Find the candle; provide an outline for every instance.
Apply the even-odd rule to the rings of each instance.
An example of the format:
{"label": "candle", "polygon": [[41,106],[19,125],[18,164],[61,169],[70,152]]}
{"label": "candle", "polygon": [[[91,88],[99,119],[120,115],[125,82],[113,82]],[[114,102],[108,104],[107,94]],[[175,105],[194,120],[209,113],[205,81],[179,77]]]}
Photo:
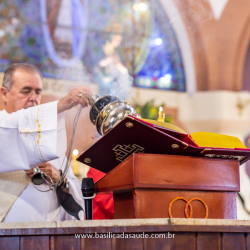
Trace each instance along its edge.
{"label": "candle", "polygon": [[72,167],[73,171],[76,176],[79,175],[78,162],[76,161],[77,155],[78,157],[79,151],[76,149],[74,149],[72,155]]}
{"label": "candle", "polygon": [[158,119],[157,120],[161,122],[165,122],[165,114],[163,113],[163,109],[161,106],[159,109],[158,115]]}

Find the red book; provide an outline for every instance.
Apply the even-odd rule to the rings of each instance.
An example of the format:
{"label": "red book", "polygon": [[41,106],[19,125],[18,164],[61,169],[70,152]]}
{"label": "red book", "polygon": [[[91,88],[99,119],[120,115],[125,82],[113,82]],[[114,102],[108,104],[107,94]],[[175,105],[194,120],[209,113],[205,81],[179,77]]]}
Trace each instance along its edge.
{"label": "red book", "polygon": [[79,156],[77,160],[103,172],[107,173],[118,165],[134,153],[162,154],[171,155],[179,155],[203,157],[230,159],[237,159],[241,164],[250,159],[250,150],[243,148],[226,148],[204,147],[200,147],[197,145],[189,134],[179,132],[163,127],[159,126],[128,116],[106,134],[80,156]]}

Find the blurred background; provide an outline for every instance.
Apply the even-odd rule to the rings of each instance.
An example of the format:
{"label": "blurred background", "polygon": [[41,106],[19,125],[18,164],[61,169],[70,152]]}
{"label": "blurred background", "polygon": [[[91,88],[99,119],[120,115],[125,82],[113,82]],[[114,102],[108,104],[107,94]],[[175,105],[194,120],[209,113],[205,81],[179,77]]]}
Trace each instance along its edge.
{"label": "blurred background", "polygon": [[[250,148],[250,0],[245,0],[95,0],[0,0],[0,77],[2,79],[5,68],[15,62],[27,62],[36,65],[44,75],[42,103],[56,100],[68,93],[76,85],[87,85],[92,87],[94,93],[101,95],[112,94],[130,103],[144,118],[157,119],[159,107],[163,107],[163,111],[166,115],[166,121],[175,124],[189,133],[204,131],[225,134],[239,137],[246,146]],[[99,137],[89,118],[89,108],[82,111],[77,128],[76,137],[73,147],[79,155],[92,145]],[[250,218],[246,210],[250,210],[250,163],[241,167],[241,194],[245,201],[245,208],[239,203],[238,218]],[[77,108],[66,113],[66,122],[68,143],[71,137],[73,121]],[[81,169],[73,160],[75,173],[80,175]],[[0,111],[3,103],[0,102]]]}

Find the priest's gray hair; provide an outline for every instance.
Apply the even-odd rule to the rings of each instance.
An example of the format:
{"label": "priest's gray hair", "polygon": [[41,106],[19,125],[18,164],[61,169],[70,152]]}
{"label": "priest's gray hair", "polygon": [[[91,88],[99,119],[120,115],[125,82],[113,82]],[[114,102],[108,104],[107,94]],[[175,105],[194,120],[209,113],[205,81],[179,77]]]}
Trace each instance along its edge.
{"label": "priest's gray hair", "polygon": [[41,79],[43,78],[42,74],[39,69],[35,66],[31,64],[25,63],[15,63],[6,68],[6,69],[4,73],[3,81],[2,86],[4,87],[9,91],[10,91],[14,83],[13,76],[13,74],[15,71],[20,69],[21,70],[32,73],[36,73],[40,75]]}

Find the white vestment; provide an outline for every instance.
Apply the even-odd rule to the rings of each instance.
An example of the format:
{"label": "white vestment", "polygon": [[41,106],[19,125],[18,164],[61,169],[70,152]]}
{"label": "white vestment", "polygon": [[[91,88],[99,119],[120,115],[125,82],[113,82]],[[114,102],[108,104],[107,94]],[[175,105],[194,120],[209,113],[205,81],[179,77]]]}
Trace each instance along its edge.
{"label": "white vestment", "polygon": [[[21,170],[28,170],[41,164],[48,161],[57,169],[61,169],[67,144],[66,139],[64,113],[57,115],[57,101],[22,110],[9,114],[5,111],[0,111],[0,178],[6,174],[5,172],[17,171],[20,175]],[[4,222],[50,221],[69,220],[74,220],[75,218],[67,213],[58,203],[56,192],[41,192],[37,190],[31,182],[30,182],[13,204],[5,217]],[[81,190],[81,182],[75,177],[70,167],[66,176],[69,181],[69,191],[77,203],[84,208]],[[2,180],[4,189],[0,191],[0,205],[5,203],[1,199],[1,193],[8,197],[12,197],[12,186],[18,185],[18,181],[16,182],[10,178],[4,184]],[[36,187],[44,191],[49,188],[45,183]],[[82,219],[85,217],[82,211],[78,216]],[[7,190],[6,183],[10,186],[10,191]],[[63,167],[65,166],[65,161]]]}

